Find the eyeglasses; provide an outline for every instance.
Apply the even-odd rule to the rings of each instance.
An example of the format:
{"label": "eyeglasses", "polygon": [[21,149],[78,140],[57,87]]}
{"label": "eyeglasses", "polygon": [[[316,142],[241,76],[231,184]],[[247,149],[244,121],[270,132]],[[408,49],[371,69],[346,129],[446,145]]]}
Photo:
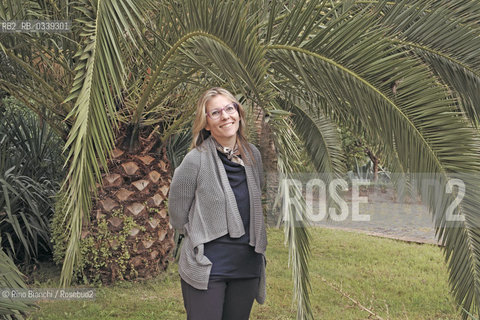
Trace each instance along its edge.
{"label": "eyeglasses", "polygon": [[218,108],[214,109],[209,112],[206,113],[210,118],[215,120],[219,118],[224,110],[227,114],[233,114],[238,111],[238,107],[239,107],[237,103],[233,102],[233,103],[228,104],[222,108]]}

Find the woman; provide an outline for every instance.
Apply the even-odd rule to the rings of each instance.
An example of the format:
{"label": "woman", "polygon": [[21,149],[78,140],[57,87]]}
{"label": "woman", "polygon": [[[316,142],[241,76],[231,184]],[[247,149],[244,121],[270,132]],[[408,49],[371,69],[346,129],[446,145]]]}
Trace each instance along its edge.
{"label": "woman", "polygon": [[248,143],[245,136],[245,114],[243,108],[231,93],[222,88],[212,88],[204,93],[198,101],[195,121],[193,127],[193,137],[192,148],[174,174],[169,195],[169,211],[171,225],[185,235],[182,246],[179,261],[179,271],[185,308],[188,320],[205,319],[211,320],[220,319],[248,319],[255,298],[262,305],[265,299],[265,260],[264,255],[267,242],[261,203],[261,190],[263,182],[263,172],[261,156],[256,147]]}

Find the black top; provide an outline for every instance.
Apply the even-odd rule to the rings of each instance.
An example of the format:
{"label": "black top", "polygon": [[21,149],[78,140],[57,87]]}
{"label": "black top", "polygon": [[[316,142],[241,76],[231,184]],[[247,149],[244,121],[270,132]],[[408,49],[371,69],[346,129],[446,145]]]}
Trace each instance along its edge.
{"label": "black top", "polygon": [[222,279],[225,278],[249,278],[260,277],[262,258],[261,254],[256,253],[253,247],[249,245],[250,202],[246,177],[245,168],[241,165],[229,160],[223,153],[217,152],[224,165],[229,182],[236,199],[238,209],[242,219],[245,231],[245,234],[239,238],[231,238],[228,234],[204,244],[204,254],[212,263],[210,278]]}

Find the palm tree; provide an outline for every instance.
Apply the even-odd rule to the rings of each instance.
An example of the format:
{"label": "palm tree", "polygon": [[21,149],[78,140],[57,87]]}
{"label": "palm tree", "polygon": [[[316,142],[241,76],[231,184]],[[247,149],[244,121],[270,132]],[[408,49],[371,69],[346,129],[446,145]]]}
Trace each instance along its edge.
{"label": "palm tree", "polygon": [[[191,117],[191,106],[197,89],[220,84],[240,94],[254,108],[261,108],[267,117],[278,154],[278,170],[285,174],[303,171],[303,153],[309,155],[316,170],[330,174],[330,179],[342,173],[342,155],[334,125],[342,124],[365,137],[370,145],[376,146],[392,169],[400,173],[429,174],[444,191],[450,178],[463,173],[467,191],[457,212],[466,218],[452,224],[445,219],[446,208],[453,200],[451,195],[438,204],[434,195],[423,192],[422,197],[431,210],[438,236],[444,245],[452,291],[460,307],[479,315],[480,297],[479,219],[476,214],[480,198],[473,177],[480,170],[477,122],[479,102],[480,63],[477,57],[480,47],[478,19],[480,6],[475,0],[345,1],[222,1],[216,0],[154,1],[92,1],[83,0],[84,7],[75,7],[67,2],[57,1],[57,7],[42,7],[43,1],[30,5],[3,7],[2,18],[26,17],[33,12],[52,19],[66,16],[75,21],[73,33],[38,37],[29,34],[13,37],[7,34],[0,35],[2,49],[9,59],[0,80],[1,88],[22,99],[67,136],[68,176],[65,182],[69,239],[62,275],[63,283],[69,284],[73,267],[79,260],[79,243],[83,223],[96,215],[114,225],[120,223],[112,212],[103,211],[92,214],[90,196],[98,181],[144,181],[161,160],[169,167],[163,156],[152,161],[140,175],[131,180],[112,170],[102,174],[101,168],[126,167],[126,161],[116,156],[122,152],[131,160],[134,154],[152,157],[153,137],[163,147],[171,134],[179,131]],[[308,267],[309,239],[304,220],[291,216],[285,226],[290,252],[298,308],[297,318],[310,318]],[[106,189],[98,191],[94,209],[120,208],[121,204]],[[163,169],[159,173],[162,187],[168,190],[168,177]],[[162,213],[164,203],[154,210]],[[176,111],[170,116],[164,110]]]}
{"label": "palm tree", "polygon": [[[95,272],[105,280],[146,276],[166,267],[169,252],[173,246],[173,231],[168,222],[165,204],[169,182],[169,166],[160,140],[164,131],[167,137],[176,130],[170,128],[181,110],[171,110],[175,100],[175,93],[170,91],[168,97],[155,102],[155,106],[137,114],[131,107],[143,99],[140,95],[149,79],[148,66],[153,58],[142,54],[138,50],[159,50],[166,45],[153,38],[150,43],[142,41],[148,32],[142,13],[146,3],[123,3],[118,7],[116,2],[78,2],[58,1],[54,7],[39,0],[2,3],[1,12],[5,20],[33,20],[39,17],[49,20],[72,20],[73,24],[71,33],[29,34],[2,34],[1,45],[3,50],[1,87],[22,101],[53,127],[65,139],[69,168],[62,191],[65,216],[68,227],[63,282],[69,284],[74,267],[80,260],[79,239],[84,240],[86,246],[94,240],[96,248],[108,252]],[[83,266],[87,274],[92,271],[93,257],[85,254]],[[93,202],[89,199],[97,184],[101,185]],[[98,237],[105,226],[110,237]],[[148,94],[142,104],[158,96]],[[163,113],[159,121],[154,118]],[[150,122],[157,125],[146,127]],[[155,86],[166,85],[157,82]]]}

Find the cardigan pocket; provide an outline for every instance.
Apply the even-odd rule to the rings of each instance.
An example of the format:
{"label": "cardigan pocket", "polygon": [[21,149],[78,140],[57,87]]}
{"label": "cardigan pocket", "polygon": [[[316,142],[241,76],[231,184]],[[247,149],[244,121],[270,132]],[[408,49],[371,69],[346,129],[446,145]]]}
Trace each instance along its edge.
{"label": "cardigan pocket", "polygon": [[179,272],[185,282],[198,289],[202,290],[206,290],[208,286],[208,281],[212,265],[212,262],[203,254],[204,248],[203,243],[196,247],[193,246],[189,236],[185,236],[179,261]]}
{"label": "cardigan pocket", "polygon": [[204,246],[205,245],[201,244],[196,247],[193,247],[193,245],[191,241],[189,236],[185,237],[185,241],[186,240],[184,245],[186,246],[186,251],[187,257],[186,257],[189,262],[189,263],[208,266],[212,265],[212,262],[205,256],[204,255]]}

